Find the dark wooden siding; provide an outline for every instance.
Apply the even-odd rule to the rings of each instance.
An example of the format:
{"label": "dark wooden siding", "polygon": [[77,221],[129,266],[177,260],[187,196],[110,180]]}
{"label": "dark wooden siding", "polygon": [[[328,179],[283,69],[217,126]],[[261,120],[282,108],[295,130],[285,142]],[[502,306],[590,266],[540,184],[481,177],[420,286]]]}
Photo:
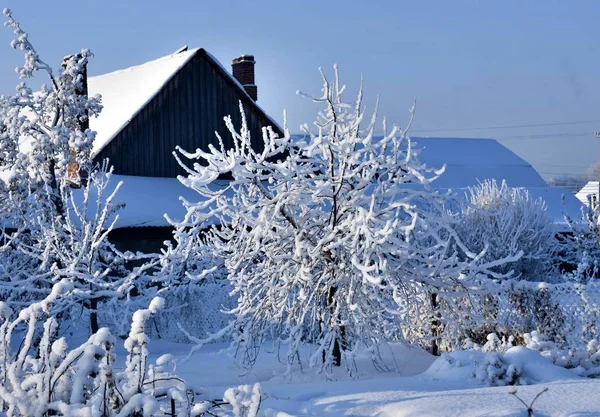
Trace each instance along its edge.
{"label": "dark wooden siding", "polygon": [[[214,131],[218,131],[227,147],[231,147],[233,143],[222,118],[230,114],[237,129],[241,122],[238,102],[242,101],[252,138],[253,149],[262,150],[262,127],[272,124],[243,91],[203,50],[199,50],[184,67],[180,69],[164,87],[96,157],[97,161],[109,158],[116,174],[161,177],[173,177],[184,173],[172,154],[177,145],[188,151],[193,151],[199,148],[206,150],[209,143],[218,144]],[[281,135],[279,128],[273,127]]]}

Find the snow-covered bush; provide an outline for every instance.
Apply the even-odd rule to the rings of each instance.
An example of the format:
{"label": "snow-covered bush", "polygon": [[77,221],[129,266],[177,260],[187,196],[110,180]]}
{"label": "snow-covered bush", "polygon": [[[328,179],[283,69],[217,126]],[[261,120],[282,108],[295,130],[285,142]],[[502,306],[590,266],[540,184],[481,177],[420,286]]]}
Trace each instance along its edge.
{"label": "snow-covered bush", "polygon": [[[555,342],[545,335],[533,330],[532,332],[523,334],[520,343],[528,349],[538,352],[547,360],[558,367],[569,369],[579,376],[596,377],[600,377],[600,343],[595,339],[577,346],[565,346]],[[515,346],[515,338],[512,337],[500,339],[497,335],[492,333],[487,336],[487,342],[483,345],[476,344],[469,339],[465,340],[464,345],[464,350],[485,353],[497,353],[502,354],[507,352]],[[487,366],[496,363],[495,359],[486,360]]]}
{"label": "snow-covered bush", "polygon": [[[154,416],[160,407],[155,395],[155,389],[145,385],[146,377],[147,338],[144,332],[145,320],[148,315],[155,313],[160,303],[159,299],[153,300],[148,310],[139,311],[134,317],[130,334],[125,344],[129,353],[126,371],[120,372],[115,369],[115,339],[107,328],[100,329],[81,345],[70,350],[64,338],[58,338],[58,323],[55,318],[47,314],[54,303],[76,291],[68,281],[64,280],[54,286],[50,295],[41,302],[35,303],[21,311],[15,317],[8,306],[0,304],[0,383],[1,410],[8,416],[59,415],[101,415],[106,416],[127,415]],[[157,381],[171,381],[171,376],[161,374]],[[43,332],[37,340],[40,324]],[[45,316],[46,320],[42,324],[40,320]]]}
{"label": "snow-covered bush", "polygon": [[[454,232],[455,218],[445,207],[446,195],[435,192],[428,186],[441,172],[426,167],[418,161],[406,131],[395,126],[388,130],[384,121],[382,138],[375,138],[376,112],[368,119],[362,101],[362,88],[354,104],[342,100],[343,88],[336,69],[332,82],[323,74],[323,95],[311,98],[325,107],[312,128],[304,125],[305,138],[279,137],[269,127],[263,130],[263,150],[254,150],[242,108],[242,126],[237,132],[230,118],[225,118],[234,145],[227,149],[219,136],[219,145],[191,153],[179,150],[180,155],[192,161],[191,167],[179,161],[189,175],[179,180],[202,195],[199,203],[185,202],[188,214],[177,230],[203,230],[211,219],[219,222],[205,238],[223,259],[238,303],[231,311],[235,319],[216,336],[230,335],[245,365],[252,366],[263,342],[268,339],[287,347],[289,370],[299,357],[299,344],[309,342],[317,346],[309,365],[326,370],[345,361],[349,370],[356,350],[369,347],[375,356],[378,344],[403,338],[404,326],[435,327],[438,335],[444,331],[445,316],[436,316],[436,306],[454,305],[454,299],[471,285],[477,284],[481,274],[497,276],[489,269],[504,263],[502,259],[487,263],[464,246]],[[202,243],[190,253],[203,257],[208,251]],[[433,314],[419,307],[433,299]],[[213,338],[200,340],[197,348]],[[459,253],[468,255],[460,260]]]}
{"label": "snow-covered bush", "polygon": [[261,389],[260,384],[257,383],[252,386],[248,385],[243,385],[236,388],[230,388],[226,390],[223,399],[232,406],[233,415],[236,417],[256,417],[260,408],[261,400]]}
{"label": "snow-covered bush", "polygon": [[568,227],[568,233],[561,235],[561,260],[568,266],[576,266],[573,270],[566,272],[563,276],[567,280],[579,283],[585,283],[592,279],[600,277],[600,237],[598,229],[599,225],[600,203],[597,199],[588,196],[588,205],[582,208],[581,217],[578,219],[573,219],[565,214],[565,220]]}
{"label": "snow-covered bush", "polygon": [[427,378],[434,378],[438,380],[459,380],[472,379],[484,385],[525,385],[542,382],[549,382],[573,377],[573,372],[555,364],[536,351],[522,346],[514,346],[502,352],[484,352],[480,350],[456,351],[442,354],[422,375]]}
{"label": "snow-covered bush", "polygon": [[134,313],[129,334],[124,343],[127,354],[124,367],[118,365],[115,346],[116,339],[107,328],[102,328],[77,347],[69,348],[65,337],[60,337],[57,319],[48,314],[54,304],[78,291],[67,279],[54,285],[49,296],[15,314],[5,303],[0,302],[0,414],[10,417],[23,417],[53,415],[60,416],[153,417],[158,415],[179,416],[219,416],[246,417],[255,416],[261,401],[260,387],[241,387],[226,391],[223,399],[209,398],[205,392],[191,388],[173,372],[174,367],[173,358],[167,354],[158,358],[155,364],[148,364],[148,321],[164,307],[164,300],[156,296],[147,307]]}
{"label": "snow-covered bush", "polygon": [[553,278],[551,275],[556,263],[557,246],[553,224],[547,213],[543,199],[534,199],[526,189],[509,187],[504,180],[499,186],[495,180],[486,180],[478,185],[469,188],[467,205],[463,208],[457,230],[464,244],[472,251],[479,252],[487,248],[484,258],[489,261],[522,254],[517,261],[497,266],[494,270],[501,273],[513,272],[516,276],[533,281],[547,281]]}
{"label": "snow-covered bush", "polygon": [[471,351],[453,351],[455,352],[444,353],[436,360],[424,374],[427,377],[433,377],[437,379],[456,379],[460,380],[473,379],[482,385],[491,386],[522,385],[529,385],[532,381],[524,375],[520,365],[512,363],[506,359],[503,353],[495,352]]}
{"label": "snow-covered bush", "polygon": [[520,368],[514,364],[507,364],[502,361],[500,354],[496,353],[489,353],[484,356],[484,360],[476,365],[476,369],[474,374],[474,378],[483,385],[490,386],[523,385],[527,385],[528,383],[527,379],[522,376],[522,372]]}
{"label": "snow-covered bush", "polygon": [[512,336],[499,338],[497,334],[493,333],[489,333],[486,338],[486,344],[480,345],[467,338],[464,343],[463,346],[465,350],[469,350],[487,352],[497,352],[501,353],[505,352],[509,349],[514,346],[514,337]]}
{"label": "snow-covered bush", "polygon": [[524,335],[524,343],[527,348],[538,351],[546,358],[556,365],[562,367],[569,369],[573,369],[575,373],[581,376],[594,377],[600,377],[600,343],[596,340],[590,340],[585,346],[569,347],[562,347],[554,342],[550,341],[548,337],[535,331]]}
{"label": "snow-covered bush", "polygon": [[557,343],[551,341],[544,335],[536,331],[531,331],[533,332],[523,334],[523,340],[524,344],[527,348],[541,352],[554,350],[558,348]]}

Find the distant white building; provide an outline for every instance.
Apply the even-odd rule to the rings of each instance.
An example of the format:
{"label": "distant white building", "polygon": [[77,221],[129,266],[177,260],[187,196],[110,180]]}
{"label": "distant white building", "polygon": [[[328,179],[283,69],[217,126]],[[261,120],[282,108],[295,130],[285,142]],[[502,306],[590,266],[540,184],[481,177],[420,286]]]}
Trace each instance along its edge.
{"label": "distant white building", "polygon": [[575,194],[576,198],[580,200],[583,204],[588,205],[588,196],[590,196],[594,199],[598,199],[599,193],[599,181],[589,181],[584,187]]}
{"label": "distant white building", "polygon": [[[491,139],[457,138],[422,138],[414,137],[415,147],[423,149],[418,158],[429,167],[436,168],[446,165],[446,169],[439,179],[435,180],[431,185],[435,188],[444,189],[450,189],[459,196],[465,195],[469,187],[488,179],[493,179],[500,183],[505,180],[510,187],[522,188],[527,189],[532,198],[541,198],[545,201],[548,214],[554,222],[557,231],[563,231],[566,227],[564,213],[573,219],[578,219],[581,214],[582,203],[567,188],[557,187],[550,187],[529,163],[495,140]],[[596,181],[596,193],[598,189]]]}
{"label": "distant white building", "polygon": [[539,188],[549,188],[547,184],[529,163],[495,140],[491,139],[428,137],[412,137],[413,147],[421,150],[418,158],[430,168],[439,168],[446,164],[446,170],[439,179],[435,180],[431,185],[435,188],[447,188],[456,189],[469,187],[488,179],[494,179],[500,182],[504,179],[510,187]]}

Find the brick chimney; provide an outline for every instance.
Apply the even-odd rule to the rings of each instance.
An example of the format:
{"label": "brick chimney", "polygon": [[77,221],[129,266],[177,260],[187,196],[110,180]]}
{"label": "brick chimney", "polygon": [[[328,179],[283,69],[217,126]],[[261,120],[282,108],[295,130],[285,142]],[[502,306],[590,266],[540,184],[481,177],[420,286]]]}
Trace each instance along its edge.
{"label": "brick chimney", "polygon": [[233,75],[240,83],[253,100],[257,102],[257,87],[255,83],[255,61],[253,55],[243,55],[232,60],[232,71]]}

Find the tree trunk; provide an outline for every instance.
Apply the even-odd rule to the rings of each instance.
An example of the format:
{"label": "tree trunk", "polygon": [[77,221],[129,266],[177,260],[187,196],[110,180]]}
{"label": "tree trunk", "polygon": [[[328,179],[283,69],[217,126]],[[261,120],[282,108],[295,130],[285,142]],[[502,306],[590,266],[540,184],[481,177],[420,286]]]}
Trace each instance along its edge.
{"label": "tree trunk", "polygon": [[91,333],[94,334],[99,331],[98,317],[97,313],[98,301],[96,298],[91,298],[90,301],[90,323]]}
{"label": "tree trunk", "polygon": [[341,366],[342,360],[342,344],[344,340],[344,336],[345,332],[344,326],[340,326],[340,337],[335,339],[334,344],[333,352],[334,362],[335,366]]}
{"label": "tree trunk", "polygon": [[[342,360],[342,349],[344,342],[345,334],[345,330],[344,326],[340,326],[340,336],[335,338],[334,342],[333,353],[332,351],[335,366],[341,366]],[[329,291],[328,298],[328,303],[332,317],[336,314],[335,309],[335,302],[334,304],[335,295],[337,291],[337,287],[331,287]],[[339,316],[335,318],[339,320]]]}
{"label": "tree trunk", "polygon": [[52,202],[55,207],[57,215],[62,216],[64,212],[64,208],[60,197],[59,186],[58,181],[56,177],[56,165],[54,159],[51,157],[48,161],[48,174],[49,176],[48,181],[48,185],[50,189],[51,195],[50,197]]}

